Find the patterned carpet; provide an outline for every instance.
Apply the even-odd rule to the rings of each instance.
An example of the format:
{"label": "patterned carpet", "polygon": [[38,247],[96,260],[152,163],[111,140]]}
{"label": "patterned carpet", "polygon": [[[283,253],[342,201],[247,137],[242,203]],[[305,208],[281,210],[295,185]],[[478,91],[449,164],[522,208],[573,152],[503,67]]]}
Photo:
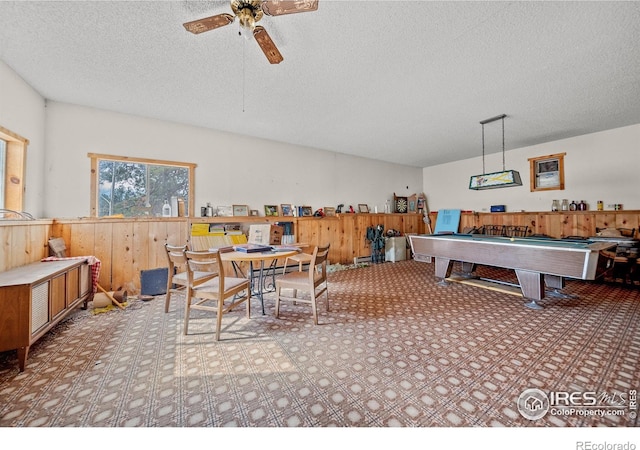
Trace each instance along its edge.
{"label": "patterned carpet", "polygon": [[[320,325],[314,327],[308,305],[283,304],[280,320],[273,317],[274,299],[267,295],[265,316],[261,315],[258,301],[253,302],[252,319],[246,319],[242,308],[225,316],[221,342],[213,341],[213,322],[204,311],[193,312],[189,336],[182,336],[184,296],[175,295],[169,314],[163,312],[164,296],[145,303],[134,299],[126,310],[98,314],[80,310],[32,346],[25,372],[18,373],[16,352],[0,353],[0,427],[540,427],[637,427],[638,421],[632,398],[640,385],[640,289],[619,284],[568,281],[565,292],[579,296],[575,299],[545,299],[539,312],[524,307],[522,297],[457,283],[441,286],[434,282],[432,264],[406,261],[329,273],[330,313],[321,306]],[[536,420],[525,419],[518,409],[519,395],[531,387],[550,392],[578,393],[584,402],[572,409],[563,407]],[[600,414],[591,413],[585,393],[595,393]],[[482,268],[489,276],[510,276],[508,272]]]}

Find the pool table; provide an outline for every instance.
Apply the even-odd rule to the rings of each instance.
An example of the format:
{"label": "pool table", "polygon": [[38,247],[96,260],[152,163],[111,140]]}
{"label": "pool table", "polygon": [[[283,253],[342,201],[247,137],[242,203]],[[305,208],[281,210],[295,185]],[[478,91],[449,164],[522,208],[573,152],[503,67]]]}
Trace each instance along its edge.
{"label": "pool table", "polygon": [[523,297],[530,301],[525,305],[536,310],[542,308],[537,302],[545,297],[545,286],[557,290],[564,288],[564,279],[569,278],[585,280],[595,280],[613,267],[613,261],[606,251],[616,245],[606,242],[595,242],[587,240],[577,241],[570,240],[526,237],[522,238],[471,234],[435,234],[430,235],[413,235],[409,236],[411,246],[415,259],[425,261],[433,257],[435,261],[435,276],[443,285],[451,274],[453,262],[458,261],[462,263],[462,271],[466,275],[471,277],[476,264],[512,269],[515,271]]}

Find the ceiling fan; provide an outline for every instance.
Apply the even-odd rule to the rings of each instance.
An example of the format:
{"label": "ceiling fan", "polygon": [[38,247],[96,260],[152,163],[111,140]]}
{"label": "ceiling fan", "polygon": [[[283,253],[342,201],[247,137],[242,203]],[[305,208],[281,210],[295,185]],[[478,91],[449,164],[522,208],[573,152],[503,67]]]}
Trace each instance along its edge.
{"label": "ceiling fan", "polygon": [[283,61],[283,57],[266,31],[262,26],[256,25],[265,14],[273,16],[313,11],[317,10],[319,0],[231,0],[230,5],[234,15],[224,13],[182,24],[188,32],[198,34],[228,25],[234,22],[235,18],[238,18],[240,27],[239,34],[248,37],[253,36],[271,64],[277,64]]}

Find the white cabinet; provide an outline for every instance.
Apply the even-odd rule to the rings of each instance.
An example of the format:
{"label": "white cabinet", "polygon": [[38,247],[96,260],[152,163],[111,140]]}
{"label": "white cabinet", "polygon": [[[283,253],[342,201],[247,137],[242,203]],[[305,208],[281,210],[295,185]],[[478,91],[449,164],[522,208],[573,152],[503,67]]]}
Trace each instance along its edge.
{"label": "white cabinet", "polygon": [[406,237],[402,236],[403,237],[394,237],[386,238],[385,249],[385,261],[395,262],[400,261],[406,260],[406,246],[407,244]]}

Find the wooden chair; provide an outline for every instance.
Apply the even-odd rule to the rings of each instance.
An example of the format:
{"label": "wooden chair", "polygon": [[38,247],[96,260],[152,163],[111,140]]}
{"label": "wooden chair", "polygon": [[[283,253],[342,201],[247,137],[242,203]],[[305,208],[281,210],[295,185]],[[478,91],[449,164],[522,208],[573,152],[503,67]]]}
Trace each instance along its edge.
{"label": "wooden chair", "polygon": [[[184,246],[176,246],[165,243],[165,247],[168,263],[168,271],[165,307],[165,313],[168,313],[170,304],[171,294],[176,292],[185,290],[188,284],[187,265],[187,258],[185,253],[187,249],[186,245]],[[194,282],[194,286],[214,278],[216,276],[206,272],[198,272],[193,274]]]}
{"label": "wooden chair", "polygon": [[[322,294],[326,294],[326,310],[329,311],[329,303],[327,277],[327,272],[326,268],[329,249],[329,243],[326,246],[316,247],[312,253],[308,271],[291,272],[281,276],[276,279],[276,292],[275,317],[279,317],[280,302],[283,300],[311,304],[312,308],[314,323],[318,325],[317,300]],[[309,293],[309,298],[302,298],[297,296],[297,290]],[[292,294],[289,296],[282,293],[282,289],[292,289]]]}
{"label": "wooden chair", "polygon": [[283,274],[286,274],[287,268],[289,262],[298,262],[298,270],[302,272],[303,265],[311,262],[312,255],[309,250],[313,251],[311,246],[303,248],[302,252],[292,256],[286,257],[283,268]]}
{"label": "wooden chair", "polygon": [[[246,301],[246,317],[250,319],[250,307],[251,291],[249,279],[226,276],[224,265],[218,251],[205,251],[199,252],[185,251],[187,262],[187,276],[188,282],[187,286],[186,305],[184,324],[184,335],[188,334],[188,327],[191,309],[210,311],[216,312],[216,326],[215,337],[217,342],[220,338],[223,315],[242,303]],[[213,278],[203,283],[194,284],[196,274],[208,272]],[[226,305],[224,301],[228,299],[232,299]]]}

